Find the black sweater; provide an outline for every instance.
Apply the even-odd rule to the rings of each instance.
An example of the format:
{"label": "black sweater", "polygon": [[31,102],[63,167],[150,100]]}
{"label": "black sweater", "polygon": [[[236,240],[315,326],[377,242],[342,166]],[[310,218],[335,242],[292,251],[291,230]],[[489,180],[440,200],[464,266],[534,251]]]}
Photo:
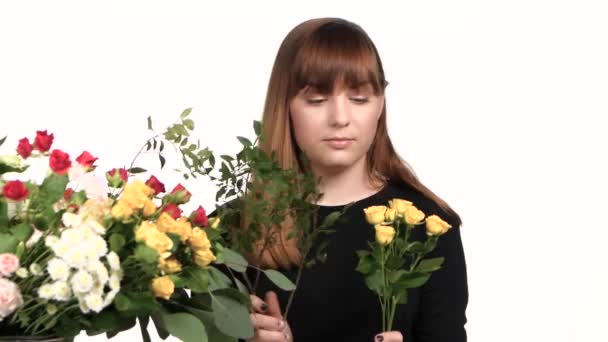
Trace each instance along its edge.
{"label": "black sweater", "polygon": [[[465,260],[459,227],[454,219],[443,212],[438,205],[411,188],[389,184],[376,194],[356,202],[346,212],[345,221],[335,225],[336,232],[323,238],[329,240],[326,261],[304,270],[288,318],[296,342],[319,342],[326,341],[373,342],[375,335],[381,332],[381,310],[377,296],[366,287],[362,274],[356,271],[358,260],[355,250],[368,248],[367,241],[374,241],[375,235],[373,227],[366,222],[363,209],[372,205],[388,205],[388,200],[399,197],[410,201],[428,215],[437,214],[454,227],[439,239],[438,245],[429,257],[442,256],[446,258],[441,269],[432,273],[428,282],[420,288],[409,290],[408,304],[398,305],[392,330],[400,330],[406,342],[462,342],[467,340],[464,326],[466,322],[465,310],[468,302],[468,290]],[[262,275],[257,290],[257,295],[263,299],[266,291],[276,291],[284,313],[289,293],[278,288]],[[320,206],[318,223],[328,214],[343,207]],[[282,272],[295,281],[297,270]],[[415,238],[423,239],[423,227],[414,231],[420,234]]]}

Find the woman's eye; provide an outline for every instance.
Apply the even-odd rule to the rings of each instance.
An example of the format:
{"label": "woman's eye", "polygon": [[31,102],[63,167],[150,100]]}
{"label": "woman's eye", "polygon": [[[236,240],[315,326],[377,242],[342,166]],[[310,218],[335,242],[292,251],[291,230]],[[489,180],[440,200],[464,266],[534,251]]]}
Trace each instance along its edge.
{"label": "woman's eye", "polygon": [[320,104],[326,100],[323,98],[310,98],[305,100],[308,102],[306,103],[311,104]]}
{"label": "woman's eye", "polygon": [[351,98],[352,101],[358,104],[363,104],[369,102],[369,99],[365,97],[354,97],[356,98]]}

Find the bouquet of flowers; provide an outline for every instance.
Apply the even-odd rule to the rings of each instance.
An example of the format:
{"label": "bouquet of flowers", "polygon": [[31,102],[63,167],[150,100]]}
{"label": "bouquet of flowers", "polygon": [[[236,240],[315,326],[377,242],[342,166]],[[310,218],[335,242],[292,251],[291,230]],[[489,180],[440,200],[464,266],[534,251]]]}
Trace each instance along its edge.
{"label": "bouquet of flowers", "polygon": [[[389,202],[389,206],[372,206],[364,209],[365,216],[369,224],[373,225],[375,229],[376,242],[369,242],[370,249],[357,251],[359,259],[357,270],[364,275],[367,287],[378,295],[382,312],[383,331],[391,331],[397,305],[407,303],[408,295],[407,289],[420,287],[426,283],[430,277],[432,272],[439,269],[444,261],[443,257],[424,259],[427,254],[433,251],[440,236],[447,232],[452,227],[437,215],[427,216],[411,202],[404,199],[397,198]],[[413,231],[423,224],[426,228],[426,241],[412,241]]]}
{"label": "bouquet of flowers", "polygon": [[[253,336],[253,328],[249,318],[250,300],[246,289],[214,265],[223,264],[234,270],[243,271],[247,264],[242,255],[228,247],[220,217],[208,218],[202,206],[186,217],[179,206],[191,200],[191,194],[179,183],[170,192],[166,192],[165,185],[153,175],[141,180],[137,175],[148,171],[137,167],[115,168],[101,176],[95,173],[97,157],[84,150],[74,161],[64,150],[52,149],[54,136],[46,131],[38,131],[32,143],[26,137],[18,141],[17,154],[0,156],[0,330],[2,335],[23,336],[58,336],[71,340],[84,329],[90,335],[106,333],[109,338],[139,322],[144,340],[149,341],[147,326],[151,318],[161,338],[173,335],[185,341],[232,341]],[[216,161],[210,151],[188,142],[189,134],[194,127],[188,108],[180,115],[180,121],[146,141],[141,150],[157,151],[162,169],[165,163],[163,152],[166,143],[174,145],[188,170],[183,176],[209,175]],[[28,168],[26,161],[30,158],[42,158],[48,161],[49,172],[41,184],[25,179],[19,179],[19,174]],[[268,277],[284,288],[293,288],[293,283],[276,271],[265,271]],[[148,117],[148,128],[153,131],[151,121]]]}

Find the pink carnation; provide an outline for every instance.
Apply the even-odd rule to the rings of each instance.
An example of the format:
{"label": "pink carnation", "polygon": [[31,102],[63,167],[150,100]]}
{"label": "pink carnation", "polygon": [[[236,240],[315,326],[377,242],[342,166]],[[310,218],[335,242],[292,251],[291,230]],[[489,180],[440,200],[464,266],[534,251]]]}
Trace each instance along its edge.
{"label": "pink carnation", "polygon": [[17,285],[13,282],[8,280],[9,279],[0,278],[0,322],[7,317],[23,304],[23,300],[21,294]]}
{"label": "pink carnation", "polygon": [[19,260],[15,254],[9,253],[2,253],[0,256],[0,275],[6,277],[10,277],[19,267]]}

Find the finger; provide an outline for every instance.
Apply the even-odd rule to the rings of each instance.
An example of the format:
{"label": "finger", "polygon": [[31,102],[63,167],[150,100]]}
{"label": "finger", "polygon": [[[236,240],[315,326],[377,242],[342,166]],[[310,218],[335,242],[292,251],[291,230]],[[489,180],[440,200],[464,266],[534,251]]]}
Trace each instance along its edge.
{"label": "finger", "polygon": [[281,309],[280,307],[278,298],[275,292],[271,291],[270,291],[266,293],[265,297],[265,301],[268,305],[268,309],[266,313],[271,316],[281,319],[282,319]]}
{"label": "finger", "polygon": [[272,331],[264,330],[259,330],[255,333],[254,337],[247,341],[252,342],[281,342],[290,341],[287,335],[283,332]]}
{"label": "finger", "polygon": [[376,335],[375,340],[375,342],[403,342],[403,335],[398,331],[389,331],[391,332],[386,332]]}
{"label": "finger", "polygon": [[286,325],[283,320],[267,315],[251,313],[250,316],[251,321],[255,328],[259,330],[280,331],[284,330]]}
{"label": "finger", "polygon": [[254,295],[250,295],[250,299],[252,304],[252,307],[256,312],[260,313],[264,313],[268,310],[268,306],[263,300],[258,297]]}

